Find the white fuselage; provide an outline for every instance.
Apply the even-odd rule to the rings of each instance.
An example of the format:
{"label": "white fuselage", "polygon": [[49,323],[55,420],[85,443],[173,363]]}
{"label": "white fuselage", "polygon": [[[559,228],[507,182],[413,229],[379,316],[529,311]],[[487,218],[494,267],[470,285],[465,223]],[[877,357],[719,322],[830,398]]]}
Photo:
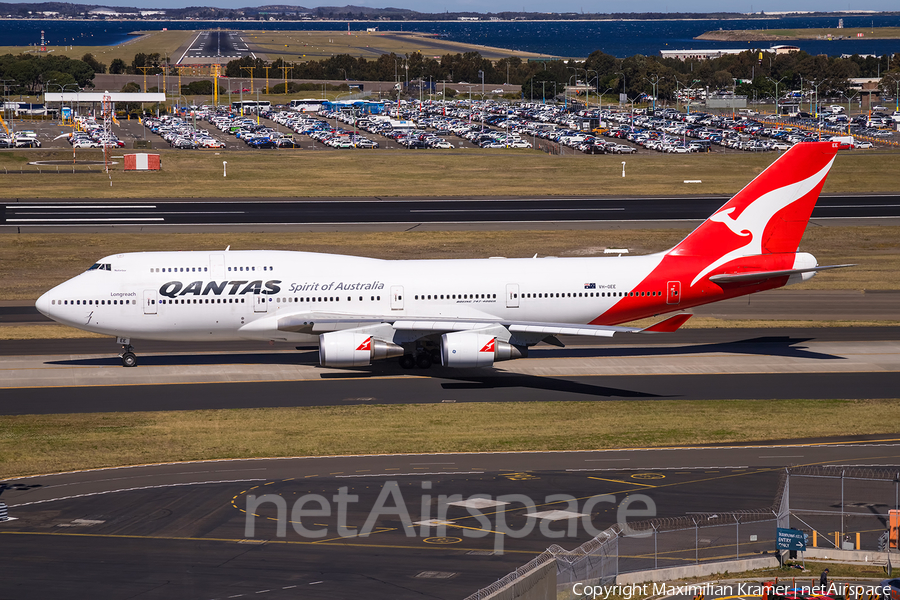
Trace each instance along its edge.
{"label": "white fuselage", "polygon": [[[610,310],[626,292],[633,291],[662,260],[663,254],[634,257],[441,260],[390,261],[349,256],[282,251],[229,251],[225,252],[161,252],[120,254],[104,258],[92,269],[46,292],[37,303],[38,308],[56,321],[85,330],[126,338],[187,341],[257,339],[309,341],[317,338],[308,334],[277,330],[279,316],[312,313],[348,317],[401,319],[471,318],[587,324]],[[652,290],[661,303],[650,315],[677,309],[665,306],[664,290]]]}

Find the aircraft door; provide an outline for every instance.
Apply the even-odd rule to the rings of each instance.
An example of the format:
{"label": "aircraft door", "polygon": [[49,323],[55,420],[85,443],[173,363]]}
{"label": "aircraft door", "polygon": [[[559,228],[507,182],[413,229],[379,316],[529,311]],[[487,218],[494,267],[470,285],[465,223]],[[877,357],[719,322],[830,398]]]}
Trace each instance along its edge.
{"label": "aircraft door", "polygon": [[157,314],[157,291],[152,289],[150,290],[144,290],[143,295],[143,310],[144,314]]}
{"label": "aircraft door", "polygon": [[255,313],[267,313],[268,302],[269,296],[260,294],[253,294],[254,310]]}
{"label": "aircraft door", "polygon": [[667,304],[672,305],[676,305],[680,303],[681,289],[681,285],[680,281],[671,281],[667,283]]}
{"label": "aircraft door", "polygon": [[519,284],[506,284],[506,308],[519,308]]}
{"label": "aircraft door", "polygon": [[391,310],[404,310],[403,293],[403,286],[393,285],[391,288]]}
{"label": "aircraft door", "polygon": [[221,254],[212,254],[210,257],[210,278],[214,280],[221,280],[226,278],[225,271],[225,257]]}

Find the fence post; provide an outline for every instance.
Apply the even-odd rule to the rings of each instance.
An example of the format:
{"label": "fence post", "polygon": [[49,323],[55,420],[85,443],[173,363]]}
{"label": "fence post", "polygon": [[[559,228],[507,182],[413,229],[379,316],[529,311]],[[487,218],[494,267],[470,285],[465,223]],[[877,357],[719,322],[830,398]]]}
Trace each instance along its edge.
{"label": "fence post", "polygon": [[[844,475],[846,471],[842,470],[841,477],[841,535],[841,539],[843,539],[845,526],[844,521]],[[837,549],[842,549],[840,544]]]}
{"label": "fence post", "polygon": [[694,522],[695,526],[695,561],[699,566],[699,529],[698,520],[691,518]]}
{"label": "fence post", "polygon": [[740,520],[740,516],[736,515],[733,515],[736,521],[736,560],[738,560],[740,556],[740,550],[739,552],[740,544],[739,530]]}
{"label": "fence post", "polygon": [[654,522],[653,526],[654,532],[654,569],[658,569],[658,530],[656,525]]}

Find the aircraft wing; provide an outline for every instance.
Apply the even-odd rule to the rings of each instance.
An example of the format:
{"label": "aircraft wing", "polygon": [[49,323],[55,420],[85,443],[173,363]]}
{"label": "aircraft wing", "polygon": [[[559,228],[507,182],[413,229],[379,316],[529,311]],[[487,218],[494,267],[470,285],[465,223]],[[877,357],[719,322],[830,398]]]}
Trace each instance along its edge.
{"label": "aircraft wing", "polygon": [[424,335],[481,329],[493,326],[503,327],[512,333],[531,335],[539,338],[560,335],[610,337],[617,333],[663,333],[674,332],[693,315],[686,313],[679,313],[653,325],[644,328],[618,326],[503,320],[488,317],[478,318],[437,319],[400,317],[393,319],[389,316],[370,316],[364,317],[334,313],[303,312],[280,316],[276,315],[250,323],[241,329],[246,332],[272,330],[314,334],[385,324],[398,331],[420,332]]}

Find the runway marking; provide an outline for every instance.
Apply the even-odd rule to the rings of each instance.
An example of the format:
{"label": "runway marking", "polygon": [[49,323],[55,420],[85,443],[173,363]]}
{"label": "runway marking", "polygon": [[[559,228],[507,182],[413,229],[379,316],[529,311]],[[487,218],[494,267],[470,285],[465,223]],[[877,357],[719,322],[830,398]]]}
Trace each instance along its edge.
{"label": "runway marking", "polygon": [[164,221],[163,217],[148,217],[144,218],[137,217],[133,218],[45,218],[23,219],[11,219],[7,218],[5,222],[23,222],[46,223],[52,222],[55,223],[86,222],[90,221],[97,222],[124,221],[130,222],[139,221]]}
{"label": "runway marking", "polygon": [[802,458],[805,456],[803,455],[760,455],[759,458]]}
{"label": "runway marking", "polygon": [[596,477],[588,477],[588,479],[591,479],[617,483],[625,485],[636,485],[654,488],[657,486],[649,484],[644,484],[633,482],[628,482],[617,480],[608,479]]}
{"label": "runway marking", "polygon": [[39,210],[50,209],[68,210],[75,209],[79,210],[82,209],[156,209],[157,205],[120,205],[116,204],[98,205],[82,205],[78,204],[66,205],[22,205],[14,204],[12,205],[6,205],[6,209],[18,210],[27,209],[35,209]]}
{"label": "runway marking", "polygon": [[483,474],[483,471],[461,471],[457,472],[453,471],[444,471],[440,472],[419,472],[397,473],[382,473],[364,474],[342,475],[337,475],[336,478],[350,478],[373,477],[398,476],[449,475],[476,474]]}
{"label": "runway marking", "polygon": [[[124,492],[185,486],[231,483],[242,483],[250,481],[265,481],[262,479],[246,479],[244,480],[234,480],[202,481],[181,483],[163,484],[149,486],[135,487],[87,493],[41,500],[32,501],[19,504],[9,504],[9,508],[18,507],[22,507],[64,500],[68,500]],[[253,490],[260,486],[254,486]]]}
{"label": "runway marking", "polygon": [[598,207],[590,208],[551,208],[547,208],[521,209],[411,209],[409,213],[476,213],[481,212],[485,213],[500,212],[550,212],[554,213],[561,212],[588,212],[611,211],[624,211],[624,207],[610,208],[602,208]]}

